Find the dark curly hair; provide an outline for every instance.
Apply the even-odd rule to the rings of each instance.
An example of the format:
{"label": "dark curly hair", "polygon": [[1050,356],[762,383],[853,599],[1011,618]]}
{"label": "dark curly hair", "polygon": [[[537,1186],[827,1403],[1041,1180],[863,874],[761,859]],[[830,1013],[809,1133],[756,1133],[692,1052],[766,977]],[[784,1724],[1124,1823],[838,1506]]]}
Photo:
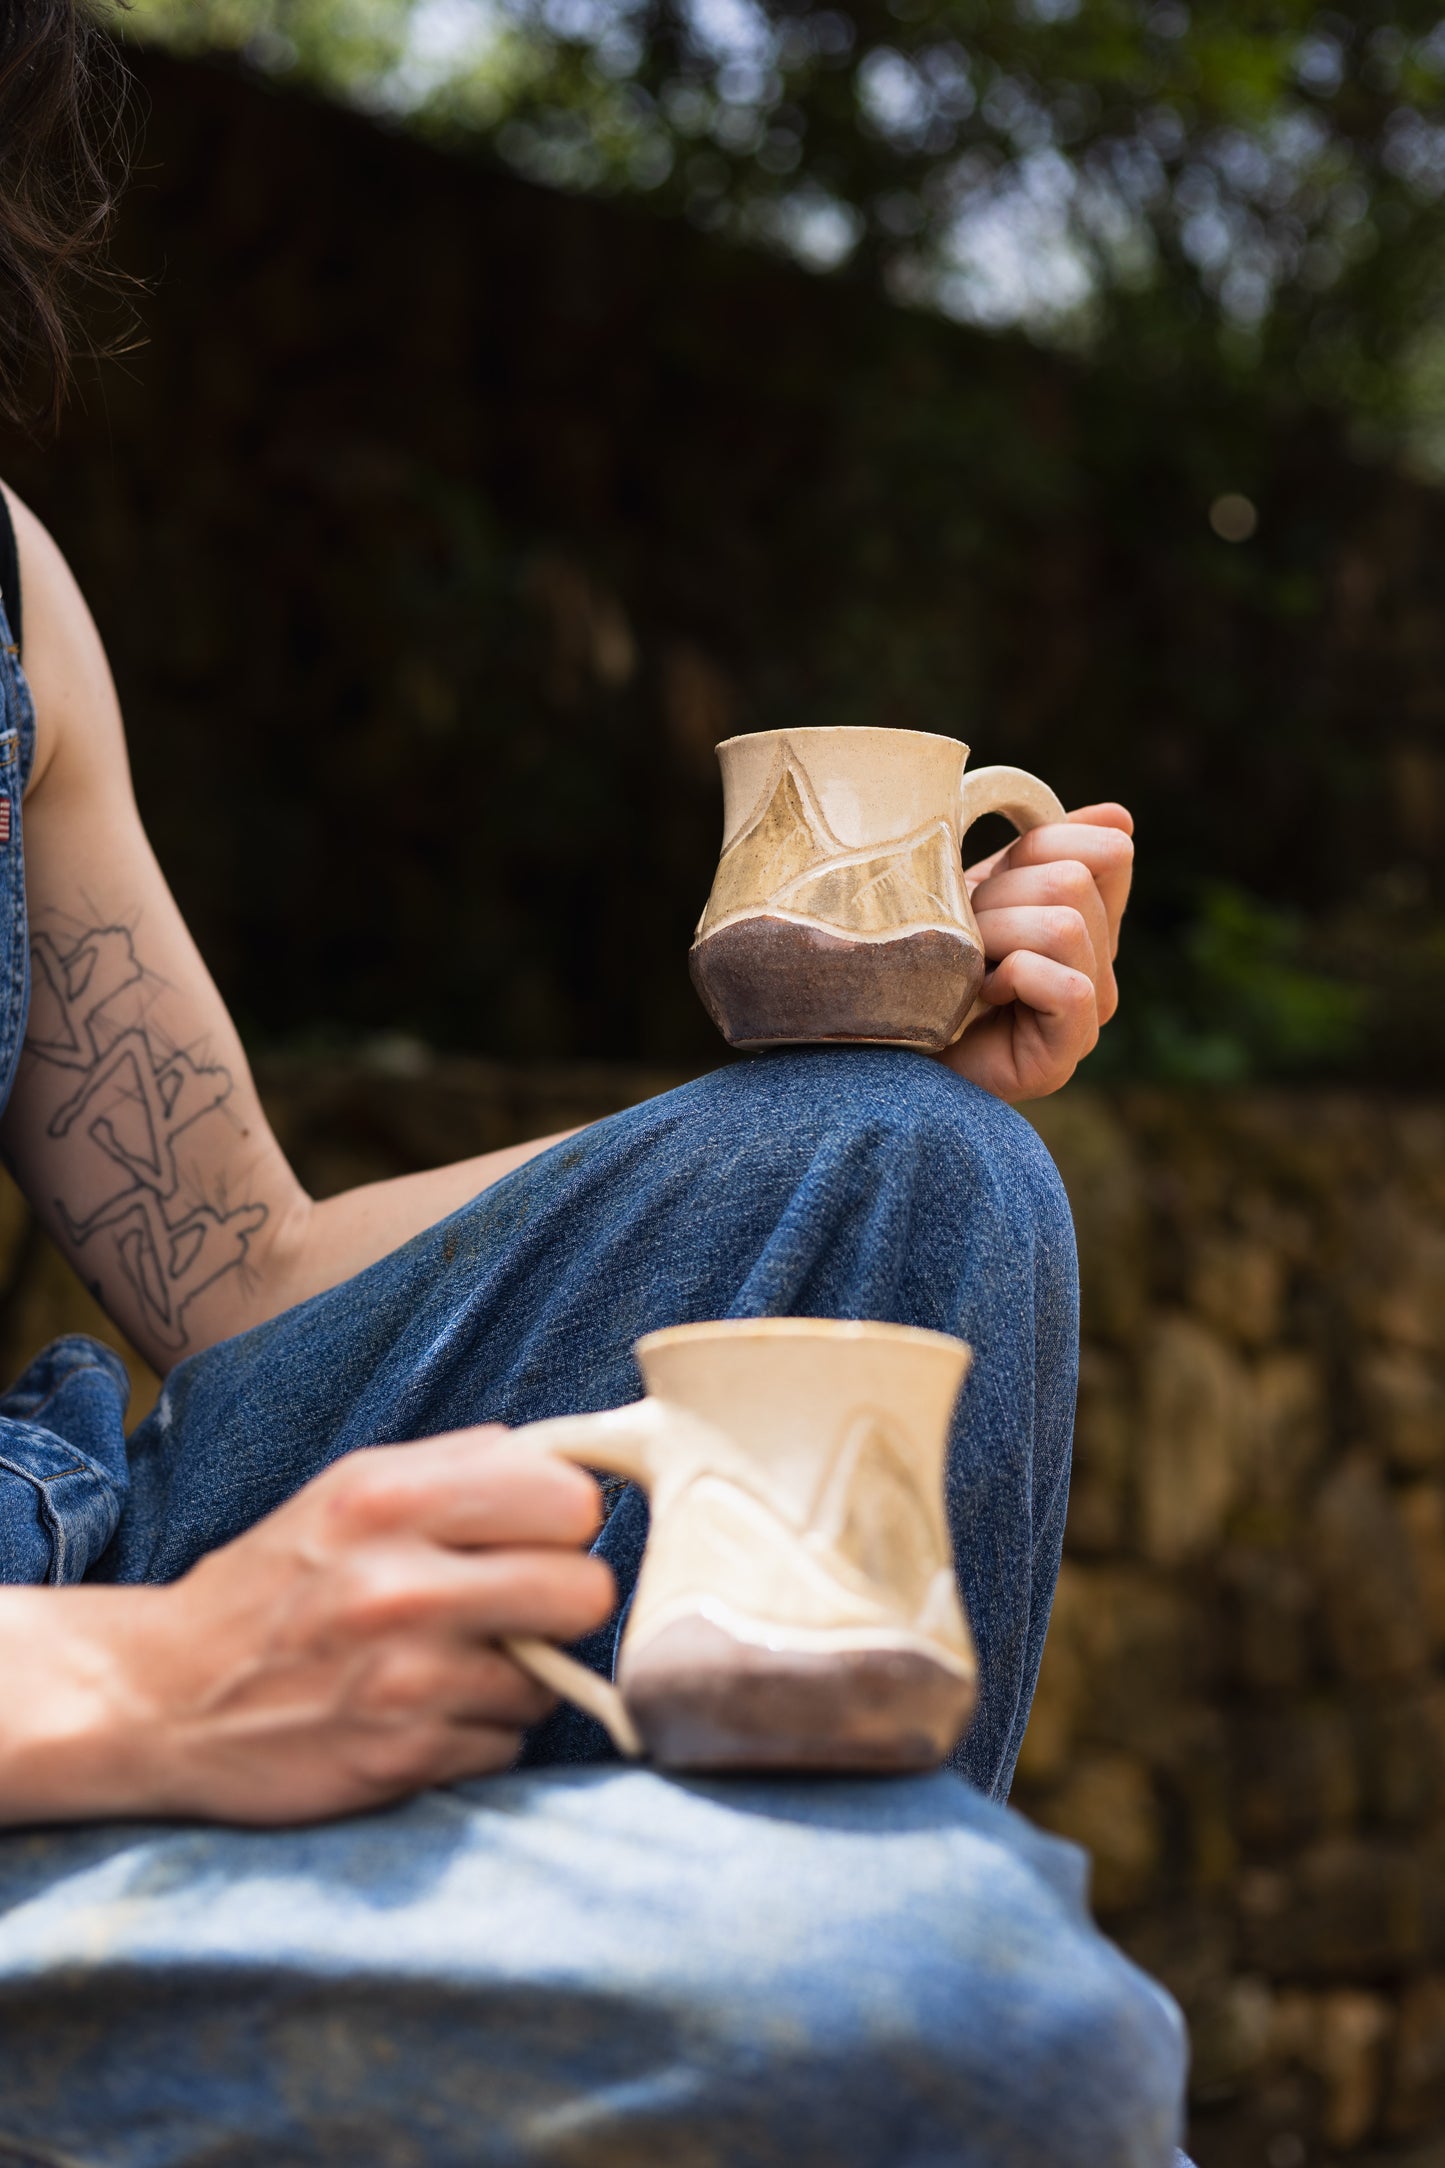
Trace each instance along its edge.
{"label": "dark curly hair", "polygon": [[0,410],[25,424],[58,417],[76,351],[112,351],[125,342],[130,324],[99,334],[94,304],[104,295],[112,317],[124,283],[106,271],[106,248],[125,165],[123,126],[127,81],[114,45],[83,0],[0,0]]}

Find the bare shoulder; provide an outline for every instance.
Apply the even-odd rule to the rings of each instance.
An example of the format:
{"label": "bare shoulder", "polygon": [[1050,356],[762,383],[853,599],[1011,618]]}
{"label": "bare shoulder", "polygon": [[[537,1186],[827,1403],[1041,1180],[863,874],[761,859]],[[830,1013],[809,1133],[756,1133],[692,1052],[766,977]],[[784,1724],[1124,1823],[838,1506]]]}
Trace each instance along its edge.
{"label": "bare shoulder", "polygon": [[19,560],[24,628],[24,666],[35,704],[37,744],[29,791],[33,794],[46,782],[58,783],[65,774],[83,775],[98,761],[103,771],[118,759],[123,774],[125,761],[118,704],[104,648],[89,609],[64,554],[42,522],[8,484],[0,481],[14,526]]}

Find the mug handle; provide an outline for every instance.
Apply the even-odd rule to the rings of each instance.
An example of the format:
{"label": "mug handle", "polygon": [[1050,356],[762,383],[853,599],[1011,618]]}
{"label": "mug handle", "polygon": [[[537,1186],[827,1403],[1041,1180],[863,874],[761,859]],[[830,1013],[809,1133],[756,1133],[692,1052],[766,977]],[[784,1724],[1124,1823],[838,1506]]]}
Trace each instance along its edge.
{"label": "mug handle", "polygon": [[963,774],[958,807],[958,832],[961,843],[970,827],[984,814],[998,812],[1008,819],[1021,834],[1037,826],[1066,819],[1065,808],[1050,787],[1025,770],[1003,765],[994,765]]}
{"label": "mug handle", "polygon": [[[1067,811],[1049,786],[1027,771],[1005,765],[994,765],[963,774],[958,803],[958,831],[960,846],[972,825],[986,813],[1000,812],[1022,834],[1038,826],[1065,820]],[[977,999],[959,1030],[958,1037],[980,1018],[995,1013],[989,1004]]]}
{"label": "mug handle", "polygon": [[[657,1428],[656,1403],[646,1399],[618,1409],[545,1420],[512,1431],[509,1442],[574,1462],[586,1468],[599,1467],[650,1488],[652,1476],[651,1449]],[[617,1687],[538,1636],[502,1636],[500,1645],[516,1662],[538,1680],[600,1721],[624,1759],[640,1759],[644,1746]]]}

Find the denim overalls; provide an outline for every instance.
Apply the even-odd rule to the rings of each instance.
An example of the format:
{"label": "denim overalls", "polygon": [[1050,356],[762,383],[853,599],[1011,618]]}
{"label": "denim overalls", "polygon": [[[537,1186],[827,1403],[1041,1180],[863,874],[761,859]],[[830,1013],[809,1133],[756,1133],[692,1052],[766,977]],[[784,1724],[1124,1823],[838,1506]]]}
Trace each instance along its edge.
{"label": "denim overalls", "polygon": [[[0,2156],[30,2168],[183,2168],[224,2160],[556,2168],[583,2158],[869,2168],[948,2161],[962,2168],[1167,2168],[1178,2131],[1185,2056],[1178,2013],[1088,1921],[1083,1858],[982,1796],[1005,1791],[1033,1685],[1058,1557],[1072,1408],[1076,1322],[1071,1231],[1056,1176],[1027,1125],[921,1057],[858,1050],[733,1067],[623,1114],[544,1154],[355,1279],[178,1365],[126,1451],[122,1363],[88,1338],[56,1342],[0,1401],[0,1581],[167,1580],[254,1521],[340,1452],[489,1419],[516,1422],[633,1397],[632,1336],[686,1317],[807,1313],[969,1326],[979,1372],[956,1443],[949,1502],[985,1671],[984,1707],[956,1775],[851,1782],[677,1782],[634,1768],[546,1768],[419,1796],[385,1812],[300,1830],[116,1823],[0,1833]],[[9,1091],[26,1014],[28,957],[18,796],[33,753],[31,701],[5,634],[0,818],[0,1079]],[[645,1504],[629,1490],[598,1540],[626,1597],[646,1536]],[[606,1741],[566,1709],[530,1736],[532,1761],[595,1760]],[[613,1638],[606,1629],[586,1649],[606,1670]]]}
{"label": "denim overalls", "polygon": [[[70,1335],[47,1348],[0,1399],[0,1583],[77,1582],[100,1555],[118,1523],[128,1481],[123,1424],[130,1382],[119,1357],[90,1338]],[[35,746],[34,706],[0,599],[0,922],[0,1107],[9,1097],[25,1032],[30,988],[21,797],[33,766]]]}

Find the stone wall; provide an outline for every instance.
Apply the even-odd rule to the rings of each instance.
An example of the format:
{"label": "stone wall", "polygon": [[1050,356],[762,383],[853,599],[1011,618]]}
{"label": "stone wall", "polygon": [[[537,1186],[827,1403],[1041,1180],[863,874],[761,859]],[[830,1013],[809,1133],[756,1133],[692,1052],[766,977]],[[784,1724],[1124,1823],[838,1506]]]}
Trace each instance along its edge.
{"label": "stone wall", "polygon": [[[1073,1090],[1033,1111],[1074,1198],[1083,1258],[1084,1363],[1067,1559],[1015,1799],[1027,1812],[1091,1848],[1098,1910],[1110,1929],[1181,1996],[1194,2027],[1194,2146],[1202,2168],[1300,2168],[1330,2160],[1424,2165],[1445,2162],[1445,1133],[1445,1106],[1340,1096],[1118,1094]],[[602,1067],[435,1063],[398,1041],[364,1064],[270,1064],[262,1081],[284,1143],[318,1192],[581,1122],[664,1086],[667,1076]],[[8,1191],[0,1203],[0,1356],[13,1367],[54,1331],[98,1324],[93,1308]]]}
{"label": "stone wall", "polygon": [[1016,1795],[1025,1810],[1091,1847],[1098,1909],[1114,1931],[1180,1994],[1193,2020],[1198,2157],[1212,2168],[1297,2168],[1321,2158],[1445,2161],[1445,1364],[1445,1109],[1346,1097],[1094,1098],[1080,1092],[1037,1110],[1075,1200],[1084,1266],[1084,1362],[1066,1565]]}

